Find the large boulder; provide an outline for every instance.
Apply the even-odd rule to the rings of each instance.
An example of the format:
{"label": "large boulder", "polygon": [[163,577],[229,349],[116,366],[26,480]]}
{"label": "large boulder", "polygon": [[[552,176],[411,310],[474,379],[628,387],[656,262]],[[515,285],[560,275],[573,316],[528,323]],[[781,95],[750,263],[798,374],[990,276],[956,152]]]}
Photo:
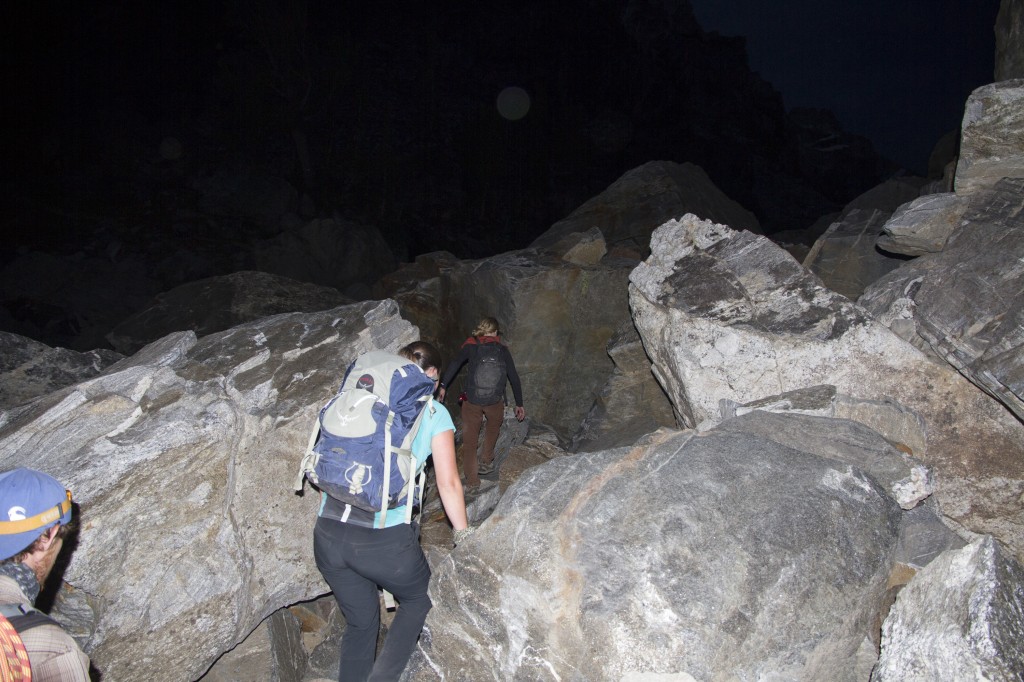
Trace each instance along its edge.
{"label": "large boulder", "polygon": [[655,373],[674,404],[680,423],[707,428],[723,420],[720,401],[743,403],[801,388],[829,383],[841,394],[863,402],[895,406],[913,420],[899,419],[902,432],[888,432],[889,416],[874,421],[875,409],[863,413],[869,424],[929,463],[939,476],[938,496],[945,515],[976,532],[993,534],[1020,556],[1024,551],[1024,428],[1006,409],[947,365],[937,363],[873,319],[867,311],[828,289],[777,246],[758,236],[687,216],[667,223],[653,234],[651,257],[631,273],[630,301],[634,320],[654,365]]}
{"label": "large boulder", "polygon": [[642,674],[680,679],[795,679],[866,680],[875,661],[878,629],[904,514],[874,469],[894,467],[910,475],[910,462],[881,437],[855,422],[793,415],[779,416],[757,412],[708,432],[661,430],[634,446],[558,458],[526,471],[479,530],[436,568],[431,590],[435,605],[407,675],[408,680],[621,680]]}
{"label": "large boulder", "polygon": [[0,420],[0,467],[30,466],[53,474],[72,490],[80,509],[81,531],[57,601],[56,614],[78,636],[105,680],[193,680],[276,610],[328,592],[313,562],[311,537],[318,495],[296,495],[291,487],[318,408],[333,393],[349,359],[371,348],[396,349],[418,337],[415,327],[400,318],[394,301],[362,303],[315,313],[294,313],[265,318],[199,339],[190,331],[173,334],[108,368],[104,374],[5,413]]}
{"label": "large boulder", "polygon": [[158,295],[144,308],[120,323],[107,336],[107,340],[121,353],[132,354],[151,342],[177,331],[190,330],[201,336],[225,330],[242,323],[286,312],[309,312],[334,308],[352,302],[335,289],[297,281],[278,275],[254,271],[241,271],[229,275],[207,278],[184,284]]}
{"label": "large boulder", "polygon": [[958,226],[967,202],[964,198],[950,192],[944,192],[922,196],[898,208],[886,222],[883,228],[884,234],[877,239],[876,245],[884,251],[916,257],[929,253],[936,253],[943,250],[949,237]]}
{"label": "large boulder", "polygon": [[1024,569],[990,537],[984,535],[962,549],[947,551],[922,569],[899,594],[883,628],[880,660],[871,677],[872,682],[901,682],[905,680],[1020,680],[1024,673]]}
{"label": "large boulder", "polygon": [[922,256],[881,278],[864,292],[858,302],[904,339],[957,370],[1002,403],[1024,423],[1024,298],[1020,295],[1024,287],[1024,219],[1019,208],[1024,197],[1024,178],[1002,180],[992,188],[979,190],[967,195],[936,195],[952,198],[937,205],[933,215],[921,214],[919,224],[955,225],[940,252]]}
{"label": "large boulder", "polygon": [[955,177],[955,189],[958,194],[965,194],[981,188],[990,187],[1003,178],[1024,178],[1024,80],[1018,79],[998,82],[980,87],[971,94],[967,101],[961,129],[961,150]]}

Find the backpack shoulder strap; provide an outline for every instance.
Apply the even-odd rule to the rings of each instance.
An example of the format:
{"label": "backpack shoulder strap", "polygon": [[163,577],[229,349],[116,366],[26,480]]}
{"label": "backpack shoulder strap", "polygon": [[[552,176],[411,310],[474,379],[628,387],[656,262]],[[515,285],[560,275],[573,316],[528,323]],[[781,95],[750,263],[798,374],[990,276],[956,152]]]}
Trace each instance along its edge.
{"label": "backpack shoulder strap", "polygon": [[[415,502],[414,497],[415,489],[419,489],[420,496],[419,503],[422,508],[422,499],[425,490],[426,478],[426,468],[425,462],[417,465],[416,476],[418,480],[418,485],[410,485],[407,501],[406,510],[406,523],[412,522],[412,510]],[[436,410],[435,404],[432,396],[428,396],[423,407],[420,412],[410,430],[409,448],[412,448],[412,442],[419,430],[425,417],[428,413],[433,414]],[[418,512],[422,514],[422,509]]]}
{"label": "backpack shoulder strap", "polygon": [[18,633],[24,632],[35,627],[48,624],[55,625],[61,627],[59,623],[51,617],[34,607],[27,604],[2,604],[0,607],[0,614],[8,620]]}
{"label": "backpack shoulder strap", "polygon": [[47,624],[60,625],[49,617],[28,604],[2,604],[0,608],[0,680],[16,682],[29,682],[32,678],[30,658],[20,633],[37,626]]}

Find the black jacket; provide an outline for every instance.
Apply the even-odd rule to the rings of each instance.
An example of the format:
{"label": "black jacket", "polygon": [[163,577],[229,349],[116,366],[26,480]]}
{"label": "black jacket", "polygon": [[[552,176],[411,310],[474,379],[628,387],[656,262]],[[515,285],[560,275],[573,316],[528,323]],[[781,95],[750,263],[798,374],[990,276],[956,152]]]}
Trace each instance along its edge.
{"label": "black jacket", "polygon": [[521,383],[510,352],[506,346],[498,341],[482,341],[470,337],[463,345],[459,353],[441,378],[440,387],[447,389],[464,364],[469,361],[471,374],[474,368],[473,364],[476,358],[476,348],[483,343],[495,343],[503,350],[507,377],[512,386],[516,406],[522,407],[523,403]]}

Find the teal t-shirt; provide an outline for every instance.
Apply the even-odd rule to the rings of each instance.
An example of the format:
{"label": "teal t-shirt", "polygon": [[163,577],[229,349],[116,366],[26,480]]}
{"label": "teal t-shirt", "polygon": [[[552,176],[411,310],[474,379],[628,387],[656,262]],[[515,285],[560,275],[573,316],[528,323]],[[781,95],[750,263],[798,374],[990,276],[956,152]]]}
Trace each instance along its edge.
{"label": "teal t-shirt", "polygon": [[[434,436],[447,430],[455,431],[453,420],[444,405],[437,401],[432,401],[425,409],[427,410],[416,436],[413,441],[411,449],[421,467],[431,455],[432,441]],[[406,505],[387,510],[385,528],[405,523]],[[376,512],[375,517],[375,527],[380,523],[380,512]]]}

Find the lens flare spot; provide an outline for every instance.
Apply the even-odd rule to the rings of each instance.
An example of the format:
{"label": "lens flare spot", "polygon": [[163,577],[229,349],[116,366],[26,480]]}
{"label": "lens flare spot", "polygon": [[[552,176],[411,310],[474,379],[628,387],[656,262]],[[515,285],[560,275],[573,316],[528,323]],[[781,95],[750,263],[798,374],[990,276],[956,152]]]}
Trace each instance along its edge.
{"label": "lens flare spot", "polygon": [[530,98],[528,94],[524,89],[514,86],[510,86],[502,90],[497,97],[497,108],[500,115],[507,120],[513,121],[521,119],[528,113],[530,106]]}

